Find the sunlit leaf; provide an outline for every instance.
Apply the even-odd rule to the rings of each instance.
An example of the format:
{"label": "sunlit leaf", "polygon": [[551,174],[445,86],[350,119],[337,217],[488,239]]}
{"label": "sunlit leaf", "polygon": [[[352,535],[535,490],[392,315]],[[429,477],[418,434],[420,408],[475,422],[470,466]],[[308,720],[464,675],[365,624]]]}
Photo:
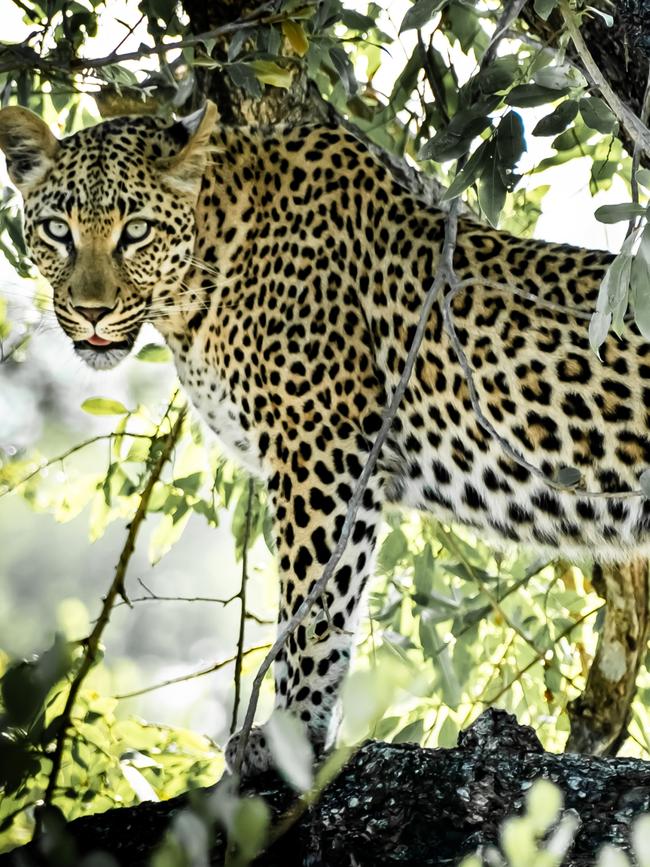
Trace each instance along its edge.
{"label": "sunlit leaf", "polygon": [[160,344],[152,344],[147,344],[141,348],[135,357],[139,360],[154,363],[166,363],[172,360],[172,356],[171,352],[167,346]]}
{"label": "sunlit leaf", "polygon": [[247,66],[251,69],[258,80],[263,83],[277,87],[286,89],[290,88],[293,78],[290,69],[282,67],[274,61],[264,60],[252,60]]}
{"label": "sunlit leaf", "polygon": [[128,414],[129,410],[119,401],[113,399],[100,397],[93,397],[85,400],[81,405],[81,409],[87,413],[94,415],[121,415]]}
{"label": "sunlit leaf", "polygon": [[301,57],[305,55],[309,47],[309,43],[303,27],[300,23],[291,20],[283,21],[282,29],[285,36],[296,54]]}

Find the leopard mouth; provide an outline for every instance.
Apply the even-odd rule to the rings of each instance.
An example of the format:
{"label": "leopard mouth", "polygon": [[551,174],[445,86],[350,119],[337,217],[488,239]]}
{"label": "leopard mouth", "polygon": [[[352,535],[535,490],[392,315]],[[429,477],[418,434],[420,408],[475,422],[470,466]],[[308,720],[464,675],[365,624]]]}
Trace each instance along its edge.
{"label": "leopard mouth", "polygon": [[139,328],[119,340],[111,341],[95,337],[88,340],[73,341],[74,349],[81,359],[92,368],[101,370],[113,368],[129,355],[135,342]]}

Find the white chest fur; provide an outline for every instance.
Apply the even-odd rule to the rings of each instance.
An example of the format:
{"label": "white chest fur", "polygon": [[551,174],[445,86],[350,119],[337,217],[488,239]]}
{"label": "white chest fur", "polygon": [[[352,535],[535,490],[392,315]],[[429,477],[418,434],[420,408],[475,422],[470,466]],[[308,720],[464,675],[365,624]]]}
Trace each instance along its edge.
{"label": "white chest fur", "polygon": [[251,426],[247,430],[242,423],[242,409],[228,395],[225,385],[218,379],[214,370],[207,366],[192,352],[181,361],[177,360],[177,368],[180,379],[193,404],[207,425],[216,436],[226,455],[258,477],[264,474],[259,452],[257,431]]}

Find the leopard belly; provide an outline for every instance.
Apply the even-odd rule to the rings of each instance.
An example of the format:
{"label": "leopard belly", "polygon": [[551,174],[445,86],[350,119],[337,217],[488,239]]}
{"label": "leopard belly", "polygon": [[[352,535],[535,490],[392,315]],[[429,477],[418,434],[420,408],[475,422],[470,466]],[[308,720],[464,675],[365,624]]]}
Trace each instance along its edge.
{"label": "leopard belly", "polygon": [[[541,479],[528,474],[514,462],[505,458],[500,446],[495,443],[470,459],[459,450],[457,435],[442,436],[434,449],[427,440],[426,434],[417,439],[412,431],[396,443],[396,451],[387,486],[388,499],[401,506],[430,512],[440,521],[460,524],[475,529],[482,537],[499,546],[508,541],[561,552],[570,559],[579,560],[586,558],[620,562],[622,555],[650,554],[650,514],[645,500],[639,496],[605,498],[581,496],[579,492],[554,490]],[[597,482],[587,477],[587,487],[593,491]]]}

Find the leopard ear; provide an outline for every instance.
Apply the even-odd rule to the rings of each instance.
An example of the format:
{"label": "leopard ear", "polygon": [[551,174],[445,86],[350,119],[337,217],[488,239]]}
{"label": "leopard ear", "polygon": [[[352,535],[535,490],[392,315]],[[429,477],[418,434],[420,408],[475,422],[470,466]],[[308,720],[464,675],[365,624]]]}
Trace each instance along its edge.
{"label": "leopard ear", "polygon": [[6,156],[8,172],[12,181],[22,192],[26,192],[44,179],[52,166],[59,146],[59,142],[44,121],[27,109],[17,106],[9,106],[0,110],[0,147]]}
{"label": "leopard ear", "polygon": [[217,107],[212,101],[208,100],[202,109],[180,120],[169,129],[169,135],[184,142],[183,146],[174,156],[160,159],[156,162],[164,177],[163,184],[173,191],[182,195],[196,198],[199,192],[201,179],[204,173],[210,147],[210,138],[218,120],[219,113]]}

